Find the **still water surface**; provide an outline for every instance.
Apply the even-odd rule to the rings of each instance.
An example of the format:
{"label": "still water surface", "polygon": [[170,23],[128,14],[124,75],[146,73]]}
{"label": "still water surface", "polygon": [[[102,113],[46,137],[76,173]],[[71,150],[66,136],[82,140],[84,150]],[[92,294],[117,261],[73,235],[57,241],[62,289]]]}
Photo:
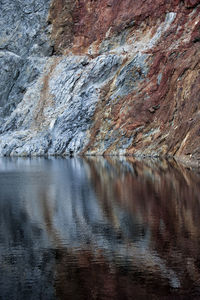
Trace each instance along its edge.
{"label": "still water surface", "polygon": [[123,299],[200,299],[200,175],[196,172],[183,168],[174,162],[138,162],[134,160],[93,158],[89,159],[72,158],[74,159],[0,159],[0,299]]}

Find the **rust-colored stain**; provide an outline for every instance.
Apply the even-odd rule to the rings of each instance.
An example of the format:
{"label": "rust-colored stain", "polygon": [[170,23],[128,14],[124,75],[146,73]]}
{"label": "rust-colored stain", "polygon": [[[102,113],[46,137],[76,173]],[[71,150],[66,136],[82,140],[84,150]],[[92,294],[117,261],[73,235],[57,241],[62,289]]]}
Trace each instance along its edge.
{"label": "rust-colored stain", "polygon": [[142,0],[140,1],[134,0],[58,0],[53,0],[50,10],[48,21],[53,24],[52,34],[52,38],[54,42],[54,48],[56,53],[64,53],[68,50],[79,54],[87,50],[90,45],[95,41],[98,45],[105,37],[107,32],[110,31],[110,34],[119,33],[129,27],[135,27],[140,26],[142,22],[149,20],[153,20],[164,17],[166,12],[175,11],[179,12],[179,10],[185,9],[185,14],[189,10],[197,5],[200,1],[198,0],[185,0],[183,5],[183,1],[179,0],[171,0],[167,1],[163,0]]}
{"label": "rust-colored stain", "polygon": [[[143,0],[139,1],[135,0],[75,0],[53,0],[50,10],[48,21],[53,24],[52,33],[52,38],[54,42],[54,46],[55,52],[59,54],[69,50],[78,53],[83,52],[94,42],[100,43],[105,37],[109,29],[111,34],[114,33],[119,33],[125,29],[132,26],[138,26],[146,19],[160,18],[164,15],[166,11],[174,10],[178,9],[179,1],[173,0],[166,1],[160,0]],[[185,1],[188,3],[195,2],[193,1]]]}
{"label": "rust-colored stain", "polygon": [[75,6],[75,1],[59,0],[53,0],[50,9],[48,18],[48,22],[52,24],[52,39],[54,42],[54,51],[58,54],[62,54],[66,48],[70,47],[73,40],[73,32],[74,22],[72,14]]}
{"label": "rust-colored stain", "polygon": [[53,95],[50,94],[49,89],[49,81],[53,72],[59,61],[59,58],[55,59],[54,58],[53,62],[50,67],[49,72],[44,74],[41,91],[40,94],[40,98],[36,107],[35,111],[34,120],[34,124],[32,125],[36,125],[39,128],[44,121],[45,117],[44,116],[44,111],[46,107],[51,106],[54,104],[53,99]]}

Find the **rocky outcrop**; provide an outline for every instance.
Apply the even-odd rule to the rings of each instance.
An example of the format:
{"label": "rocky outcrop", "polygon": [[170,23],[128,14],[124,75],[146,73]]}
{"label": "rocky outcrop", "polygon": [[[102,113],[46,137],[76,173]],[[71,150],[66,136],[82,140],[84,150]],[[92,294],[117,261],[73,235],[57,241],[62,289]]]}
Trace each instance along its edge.
{"label": "rocky outcrop", "polygon": [[[0,34],[0,62],[1,68],[0,119],[0,154],[8,156],[85,154],[86,155],[125,155],[148,156],[174,156],[183,161],[197,163],[200,158],[199,108],[200,94],[200,8],[199,1],[158,0],[138,1],[123,0],[118,1],[102,0],[91,1],[85,0],[67,0],[40,1],[34,0],[28,4],[24,1],[11,2],[10,0],[0,1],[2,18],[2,30]],[[8,18],[9,13],[13,18]]]}
{"label": "rocky outcrop", "polygon": [[41,0],[41,1],[34,0],[30,1],[22,1],[0,0],[0,24],[1,28],[0,37],[0,64],[1,68],[0,72],[1,76],[0,91],[0,116],[4,123],[4,118],[10,115],[17,105],[22,100],[24,95],[28,88],[34,81],[41,70],[41,58],[51,55],[53,50],[50,38],[50,28],[46,21],[46,16],[48,12],[50,1]]}

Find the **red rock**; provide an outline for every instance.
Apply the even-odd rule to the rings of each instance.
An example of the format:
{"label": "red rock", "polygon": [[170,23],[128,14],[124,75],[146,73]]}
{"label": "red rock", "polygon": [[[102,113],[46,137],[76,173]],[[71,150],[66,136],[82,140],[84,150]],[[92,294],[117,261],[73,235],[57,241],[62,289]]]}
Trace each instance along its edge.
{"label": "red rock", "polygon": [[185,6],[188,8],[192,8],[196,6],[196,5],[200,3],[200,1],[198,0],[185,0]]}
{"label": "red rock", "polygon": [[[146,79],[138,83],[137,88],[132,90],[129,94],[119,99],[116,105],[112,106],[109,115],[105,108],[109,101],[109,94],[111,90],[107,88],[108,92],[104,96],[104,105],[99,105],[94,116],[90,142],[84,151],[98,151],[98,144],[104,137],[102,128],[107,124],[107,129],[111,136],[117,128],[123,129],[127,137],[134,137],[133,143],[127,150],[127,154],[143,153],[148,155],[155,152],[161,155],[172,155],[184,160],[188,160],[187,153],[195,160],[200,159],[200,137],[199,133],[200,115],[200,48],[199,44],[200,38],[200,0],[187,0],[183,1],[177,0],[139,0],[101,0],[91,1],[87,0],[69,1],[54,0],[51,8],[49,19],[53,26],[52,35],[56,53],[66,53],[70,50],[75,53],[82,54],[88,53],[88,47],[95,42],[95,46],[93,50],[93,55],[99,55],[99,46],[109,32],[109,37],[120,33],[129,27],[126,44],[131,43],[128,39],[131,35],[135,37],[135,43],[139,43],[142,37],[151,33],[152,37],[156,34],[160,23],[164,21],[167,13],[172,12],[177,13],[171,24],[161,35],[158,43],[146,50],[140,49],[139,51],[148,53],[150,57],[148,63],[149,71]],[[106,150],[106,154],[115,152],[120,146],[120,134],[117,140]],[[123,55],[127,55],[128,51],[124,51]]]}

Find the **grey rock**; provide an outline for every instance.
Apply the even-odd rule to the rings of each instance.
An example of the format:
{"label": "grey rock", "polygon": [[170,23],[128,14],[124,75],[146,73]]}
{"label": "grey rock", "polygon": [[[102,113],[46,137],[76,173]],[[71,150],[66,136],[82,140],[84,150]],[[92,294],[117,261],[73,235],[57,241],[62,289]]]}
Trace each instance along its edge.
{"label": "grey rock", "polygon": [[[39,155],[66,155],[75,154],[81,152],[88,142],[89,137],[88,132],[92,125],[92,120],[97,104],[100,100],[101,89],[114,77],[122,62],[121,56],[116,55],[102,55],[90,61],[87,57],[71,56],[72,57],[49,58],[46,62],[45,66],[41,64],[41,68],[37,69],[36,76],[31,77],[27,71],[26,80],[28,86],[23,98],[11,115],[6,118],[4,123],[1,128],[0,152],[4,155],[18,156]],[[34,61],[33,65],[37,65],[38,61]],[[27,68],[25,63],[24,68],[24,73]],[[83,63],[87,60],[87,64]]]}
{"label": "grey rock", "polygon": [[50,41],[49,36],[50,27],[47,26],[47,18],[50,0],[32,0],[28,1],[24,0],[0,0],[0,29],[1,27],[0,36],[0,50],[4,50],[12,52],[16,54],[24,57],[29,55],[46,56],[51,55],[52,51],[52,46]]}
{"label": "grey rock", "polygon": [[[93,60],[84,68],[80,60],[78,69],[73,57],[69,65],[69,60],[65,59],[58,68],[66,69],[61,65],[64,63],[66,64],[68,71],[65,76],[61,73],[56,82],[54,75],[51,79],[51,93],[55,95],[54,101],[61,106],[64,105],[64,111],[56,120],[52,131],[53,139],[52,146],[48,153],[67,154],[80,152],[88,142],[87,133],[92,124],[92,118],[99,100],[101,87],[106,84],[107,80],[111,78],[116,72],[121,63],[120,57],[115,55],[109,55],[107,56],[103,55]],[[73,71],[69,66],[73,66]]]}
{"label": "grey rock", "polygon": [[0,117],[3,118],[9,116],[23,98],[25,93],[28,88],[37,78],[42,71],[44,66],[45,61],[46,60],[42,58],[32,57],[24,59],[10,52],[0,51],[0,74],[1,78],[0,87]]}
{"label": "grey rock", "polygon": [[12,119],[11,123],[5,125],[5,118],[8,118],[22,100],[27,89],[37,78],[43,68],[45,57],[52,54],[52,47],[50,39],[50,28],[47,24],[47,18],[50,0],[33,0],[29,1],[25,0],[0,0],[0,74],[1,78],[0,87],[0,132],[8,130],[14,130],[16,127],[14,119]]}
{"label": "grey rock", "polygon": [[116,80],[116,91],[114,92],[114,96],[124,96],[128,94],[137,87],[138,83],[143,80],[144,80],[148,72],[148,69],[146,65],[146,60],[148,56],[149,55],[145,54],[138,53],[133,59],[132,61],[127,63],[128,64],[124,66]]}
{"label": "grey rock", "polygon": [[[107,37],[103,40],[100,46],[100,48],[99,53],[102,54],[109,51],[114,50],[116,47],[116,45],[122,46],[125,45],[127,37],[130,32],[130,28],[126,27],[128,28],[126,28],[120,32],[118,32]],[[133,26],[134,22],[134,20],[132,24]]]}
{"label": "grey rock", "polygon": [[1,52],[0,53],[0,74],[1,78],[0,85],[0,108],[4,107],[7,103],[7,102],[9,95],[13,88],[15,82],[19,76],[19,69],[21,64],[23,60],[18,56],[11,53]]}

